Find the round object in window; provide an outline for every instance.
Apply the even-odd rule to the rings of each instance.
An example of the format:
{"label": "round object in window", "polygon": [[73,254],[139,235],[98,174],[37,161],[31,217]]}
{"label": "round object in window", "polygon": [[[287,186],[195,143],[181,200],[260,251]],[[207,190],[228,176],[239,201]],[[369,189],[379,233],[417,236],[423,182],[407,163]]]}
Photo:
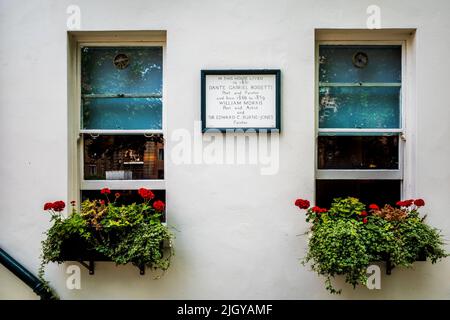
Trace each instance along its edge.
{"label": "round object in window", "polygon": [[120,53],[114,57],[113,62],[117,69],[125,69],[129,64],[129,58],[126,54]]}
{"label": "round object in window", "polygon": [[362,52],[357,52],[353,55],[352,59],[353,65],[358,68],[363,68],[367,66],[368,62],[368,57],[366,53]]}

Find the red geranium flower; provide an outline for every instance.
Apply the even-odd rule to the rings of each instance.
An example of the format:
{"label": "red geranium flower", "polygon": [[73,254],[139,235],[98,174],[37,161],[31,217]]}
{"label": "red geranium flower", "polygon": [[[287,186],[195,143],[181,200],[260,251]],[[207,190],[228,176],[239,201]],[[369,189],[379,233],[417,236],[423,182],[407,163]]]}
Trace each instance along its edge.
{"label": "red geranium flower", "polygon": [[363,217],[366,217],[367,216],[367,212],[365,211],[363,211],[359,214]]}
{"label": "red geranium flower", "polygon": [[422,199],[417,199],[414,201],[414,205],[416,205],[418,207],[424,206],[425,204],[424,200]]}
{"label": "red geranium flower", "polygon": [[307,200],[301,199],[297,199],[295,202],[295,206],[299,207],[301,209],[308,209],[310,205],[310,202]]}
{"label": "red geranium flower", "polygon": [[326,213],[328,210],[325,208],[321,208],[320,211],[322,213]]}
{"label": "red geranium flower", "polygon": [[367,224],[368,223],[368,219],[366,218],[365,218],[362,220],[363,224]]}
{"label": "red geranium flower", "polygon": [[61,212],[65,208],[65,204],[64,201],[55,201],[57,202],[53,202],[52,207],[53,210],[57,212]]}
{"label": "red geranium flower", "polygon": [[165,206],[164,202],[163,202],[159,200],[158,200],[153,203],[153,205],[154,209],[159,212],[160,212],[164,211],[165,207]]}
{"label": "red geranium flower", "polygon": [[150,200],[154,198],[155,196],[151,190],[143,188],[140,188],[138,191],[139,195],[144,199],[146,200]]}
{"label": "red geranium flower", "polygon": [[105,201],[104,200],[100,200],[100,204],[103,205],[105,205]]}
{"label": "red geranium flower", "polygon": [[105,188],[101,189],[101,194],[110,194],[111,192],[109,188]]}
{"label": "red geranium flower", "polygon": [[321,208],[317,206],[315,206],[311,208],[312,211],[316,213],[321,213]]}
{"label": "red geranium flower", "polygon": [[118,192],[115,193],[115,198],[119,198],[120,197],[120,193]]}
{"label": "red geranium flower", "polygon": [[399,201],[395,204],[398,206],[403,207],[407,207],[411,206],[414,202],[415,201],[411,199],[409,200]]}
{"label": "red geranium flower", "polygon": [[44,204],[44,210],[47,210],[45,211],[53,209],[53,203],[49,202],[48,202]]}
{"label": "red geranium flower", "polygon": [[370,204],[369,207],[369,209],[374,210],[379,210],[379,209],[378,205],[374,204]]}

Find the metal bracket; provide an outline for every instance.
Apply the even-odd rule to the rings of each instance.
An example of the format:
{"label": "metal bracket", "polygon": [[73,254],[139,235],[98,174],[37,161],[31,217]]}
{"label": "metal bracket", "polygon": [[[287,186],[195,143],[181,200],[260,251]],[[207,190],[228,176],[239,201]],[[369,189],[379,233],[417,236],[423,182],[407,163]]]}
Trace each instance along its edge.
{"label": "metal bracket", "polygon": [[95,271],[95,265],[94,261],[90,260],[89,262],[88,260],[88,263],[83,262],[85,261],[78,261],[78,262],[89,270],[89,274],[92,275],[94,275]]}
{"label": "metal bracket", "polygon": [[404,133],[402,132],[400,135],[400,139],[405,142],[406,142],[406,137]]}
{"label": "metal bracket", "polygon": [[94,139],[98,138],[99,136],[99,134],[97,133],[90,133],[91,138]]}
{"label": "metal bracket", "polygon": [[[78,261],[79,263],[87,269],[89,270],[89,274],[92,275],[96,274],[95,273],[95,262],[92,260],[88,261],[87,262],[87,263],[83,261]],[[140,275],[145,275],[145,269],[146,269],[145,265],[139,265],[138,268],[140,272]]]}
{"label": "metal bracket", "polygon": [[391,275],[391,273],[392,269],[396,266],[393,266],[390,260],[387,260],[386,263],[386,273],[387,275]]}

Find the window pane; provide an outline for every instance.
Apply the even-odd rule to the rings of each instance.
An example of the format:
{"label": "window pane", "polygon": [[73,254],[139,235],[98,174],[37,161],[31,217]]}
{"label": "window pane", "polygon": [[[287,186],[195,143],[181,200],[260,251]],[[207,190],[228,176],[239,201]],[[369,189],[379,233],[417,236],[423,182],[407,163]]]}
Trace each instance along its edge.
{"label": "window pane", "polygon": [[318,169],[398,169],[398,136],[319,136],[318,141]]}
{"label": "window pane", "polygon": [[[115,201],[117,205],[126,205],[134,203],[142,203],[142,196],[141,198],[136,190],[111,190],[111,194],[108,196],[111,201]],[[88,199],[91,200],[107,200],[106,196],[100,193],[100,190],[81,190],[81,200],[83,201]],[[151,204],[155,201],[160,200],[166,203],[166,194],[165,190],[151,190],[155,194],[155,198],[151,200]],[[115,193],[120,193],[120,197],[115,200]],[[165,214],[162,216],[162,220],[164,223],[166,219]]]}
{"label": "window pane", "polygon": [[164,148],[162,135],[156,135],[153,137],[146,137],[142,135],[131,135],[127,136],[111,135],[101,135],[95,138],[86,134],[84,137],[84,178],[87,180],[128,180],[151,179],[164,179],[164,160],[159,158],[160,150]]}
{"label": "window pane", "polygon": [[[373,46],[321,45],[319,51],[319,82],[329,82],[333,83],[338,82],[352,83],[359,82],[384,82],[397,83],[401,82],[401,46],[385,46],[377,45]],[[362,56],[362,61],[357,59]]]}
{"label": "window pane", "polygon": [[81,74],[81,84],[82,94],[146,94],[150,93],[157,94],[162,94],[162,47],[82,47]]}
{"label": "window pane", "polygon": [[319,91],[319,128],[400,128],[400,87],[321,87]]}
{"label": "window pane", "polygon": [[319,206],[329,208],[333,199],[339,197],[346,197],[350,196],[355,197],[367,205],[374,203],[380,206],[387,204],[395,205],[395,204],[400,198],[400,194],[401,182],[398,180],[316,180],[316,204]]}
{"label": "window pane", "polygon": [[128,129],[132,130],[147,129],[162,129],[162,104],[161,99],[155,98],[103,98],[99,99],[85,99],[83,111],[83,120],[82,129],[108,129],[123,130]]}

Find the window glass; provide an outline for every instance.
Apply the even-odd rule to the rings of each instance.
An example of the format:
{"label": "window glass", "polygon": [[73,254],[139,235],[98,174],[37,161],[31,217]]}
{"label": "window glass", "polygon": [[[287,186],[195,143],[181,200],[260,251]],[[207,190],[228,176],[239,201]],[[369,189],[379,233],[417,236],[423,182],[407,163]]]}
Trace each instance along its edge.
{"label": "window glass", "polygon": [[319,82],[336,83],[336,82],[347,83],[361,82],[366,83],[378,82],[397,83],[401,82],[401,46],[397,45],[393,46],[373,45],[321,45],[319,51]]}
{"label": "window glass", "polygon": [[82,47],[81,72],[82,129],[138,130],[151,129],[162,129],[162,47]]}
{"label": "window glass", "polygon": [[319,136],[318,141],[318,169],[398,169],[398,135],[390,136]]}
{"label": "window glass", "polygon": [[85,99],[83,111],[82,129],[100,129],[125,130],[162,129],[162,104],[161,99],[157,98],[108,98],[104,99]]}
{"label": "window glass", "polygon": [[320,87],[319,92],[319,128],[365,128],[369,129],[376,128],[400,128],[400,87]]}
{"label": "window glass", "polygon": [[120,94],[162,94],[162,47],[82,47],[81,74],[81,86],[82,94],[111,94],[115,95]]}
{"label": "window glass", "polygon": [[154,179],[164,179],[164,160],[159,157],[161,151],[164,147],[164,143],[161,135],[154,135],[150,138],[143,135],[101,135],[94,138],[88,134],[84,134],[84,178],[87,180],[131,180]]}

